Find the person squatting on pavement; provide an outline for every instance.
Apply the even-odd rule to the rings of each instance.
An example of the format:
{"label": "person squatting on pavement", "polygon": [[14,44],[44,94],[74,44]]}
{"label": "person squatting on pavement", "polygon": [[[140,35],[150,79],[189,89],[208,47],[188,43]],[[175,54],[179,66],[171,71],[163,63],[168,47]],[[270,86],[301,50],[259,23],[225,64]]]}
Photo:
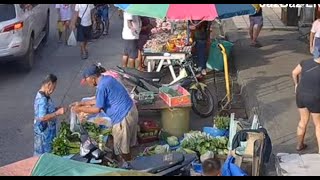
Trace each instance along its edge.
{"label": "person squatting on pavement", "polygon": [[132,15],[124,11],[123,16],[123,24],[122,37],[124,40],[124,49],[122,61],[122,66],[124,67],[135,68],[135,67],[137,63],[134,62],[137,60],[139,51],[138,44],[139,35],[141,30],[142,23],[140,17],[138,16]]}
{"label": "person squatting on pavement", "polygon": [[39,90],[35,98],[34,107],[34,155],[39,156],[45,153],[51,153],[53,140],[56,136],[56,132],[57,130],[56,125],[57,121],[57,117],[65,113],[65,109],[61,107],[55,107],[53,100],[49,97],[55,90],[57,83],[57,78],[54,74],[49,74],[43,81]]}
{"label": "person squatting on pavement", "polygon": [[[304,139],[309,119],[311,114],[315,127],[315,132],[318,144],[318,148],[320,148],[320,49],[315,47],[314,52],[314,58],[309,60],[302,61],[301,63],[297,65],[295,69],[293,70],[292,75],[295,87],[296,97],[296,102],[300,115],[300,121],[297,128],[297,141],[298,141],[296,149],[299,151],[303,150],[308,146],[304,143]],[[317,151],[320,153],[320,150]]]}
{"label": "person squatting on pavement", "polygon": [[87,59],[88,57],[88,41],[91,40],[92,36],[92,26],[95,22],[94,13],[94,5],[92,4],[76,4],[75,7],[75,13],[72,25],[72,27],[73,31],[76,27],[77,29],[77,41],[80,42],[80,48],[81,58],[83,59]]}
{"label": "person squatting on pavement", "polygon": [[58,13],[58,23],[57,21],[58,27],[59,43],[62,43],[62,35],[64,32],[64,38],[63,40],[66,45],[69,35],[70,30],[69,26],[72,19],[72,4],[56,4],[56,8]]}
{"label": "person squatting on pavement", "polygon": [[96,92],[95,99],[91,100],[92,101],[79,102],[72,105],[72,111],[78,113],[97,114],[101,112],[105,113],[107,117],[111,119],[112,127],[112,133],[114,145],[114,152],[118,157],[120,161],[122,157],[126,161],[130,161],[132,157],[129,149],[137,144],[138,118],[138,111],[135,104],[133,100],[130,96],[125,87],[117,80],[113,77],[108,75],[102,75],[105,71],[105,69],[99,66],[93,65],[84,70],[82,83],[85,83],[91,87],[96,87]]}

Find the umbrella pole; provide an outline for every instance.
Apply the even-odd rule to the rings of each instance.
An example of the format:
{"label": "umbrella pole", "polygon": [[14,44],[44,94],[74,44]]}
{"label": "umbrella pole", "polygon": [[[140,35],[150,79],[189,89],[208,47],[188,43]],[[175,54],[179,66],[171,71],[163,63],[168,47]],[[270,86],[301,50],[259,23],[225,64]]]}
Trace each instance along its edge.
{"label": "umbrella pole", "polygon": [[187,22],[187,43],[189,46],[190,33],[189,25],[190,25],[188,20]]}

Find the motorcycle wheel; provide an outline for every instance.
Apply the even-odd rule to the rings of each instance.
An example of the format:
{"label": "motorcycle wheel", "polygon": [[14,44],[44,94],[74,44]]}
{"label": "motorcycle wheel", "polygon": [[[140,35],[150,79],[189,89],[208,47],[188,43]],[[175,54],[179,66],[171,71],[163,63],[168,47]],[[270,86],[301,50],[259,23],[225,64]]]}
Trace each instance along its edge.
{"label": "motorcycle wheel", "polygon": [[[191,94],[192,108],[195,113],[201,117],[205,118],[213,115],[217,103],[214,97],[211,93],[208,88],[205,87],[202,92],[200,89],[192,90],[191,89]],[[204,106],[205,110],[201,110]]]}
{"label": "motorcycle wheel", "polygon": [[105,27],[104,22],[99,18],[97,18],[96,21],[95,27],[92,27],[92,37],[93,39],[97,39],[101,37],[103,34]]}

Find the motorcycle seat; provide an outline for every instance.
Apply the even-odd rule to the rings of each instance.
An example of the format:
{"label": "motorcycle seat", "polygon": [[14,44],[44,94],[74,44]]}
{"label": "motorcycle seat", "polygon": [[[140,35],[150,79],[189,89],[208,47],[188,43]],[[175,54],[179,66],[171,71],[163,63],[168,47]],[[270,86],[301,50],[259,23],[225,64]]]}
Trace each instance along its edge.
{"label": "motorcycle seat", "polygon": [[143,79],[151,80],[154,79],[160,79],[165,76],[165,73],[161,72],[145,72],[139,71],[133,68],[120,67],[118,66],[119,69],[130,75]]}
{"label": "motorcycle seat", "polygon": [[181,153],[172,153],[168,154],[159,154],[151,156],[140,157],[130,162],[130,168],[133,170],[141,171],[149,173],[158,173],[165,170],[182,163],[184,160],[185,159],[183,154]]}

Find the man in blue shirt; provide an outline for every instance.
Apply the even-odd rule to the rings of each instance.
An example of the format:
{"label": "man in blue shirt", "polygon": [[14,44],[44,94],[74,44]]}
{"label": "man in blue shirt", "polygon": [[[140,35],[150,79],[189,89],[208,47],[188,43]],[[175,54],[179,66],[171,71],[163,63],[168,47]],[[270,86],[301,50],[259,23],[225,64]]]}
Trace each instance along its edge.
{"label": "man in blue shirt", "polygon": [[111,119],[112,125],[112,132],[114,144],[114,150],[116,155],[121,155],[122,158],[127,161],[131,160],[130,147],[134,146],[137,142],[138,120],[138,112],[136,107],[134,103],[126,89],[120,82],[111,76],[105,75],[100,74],[106,71],[100,66],[93,65],[84,70],[83,74],[83,78],[82,82],[92,87],[96,87],[96,95],[94,100],[83,102],[77,103],[74,105],[72,110],[78,113],[82,112],[90,114],[95,114],[103,112]]}

